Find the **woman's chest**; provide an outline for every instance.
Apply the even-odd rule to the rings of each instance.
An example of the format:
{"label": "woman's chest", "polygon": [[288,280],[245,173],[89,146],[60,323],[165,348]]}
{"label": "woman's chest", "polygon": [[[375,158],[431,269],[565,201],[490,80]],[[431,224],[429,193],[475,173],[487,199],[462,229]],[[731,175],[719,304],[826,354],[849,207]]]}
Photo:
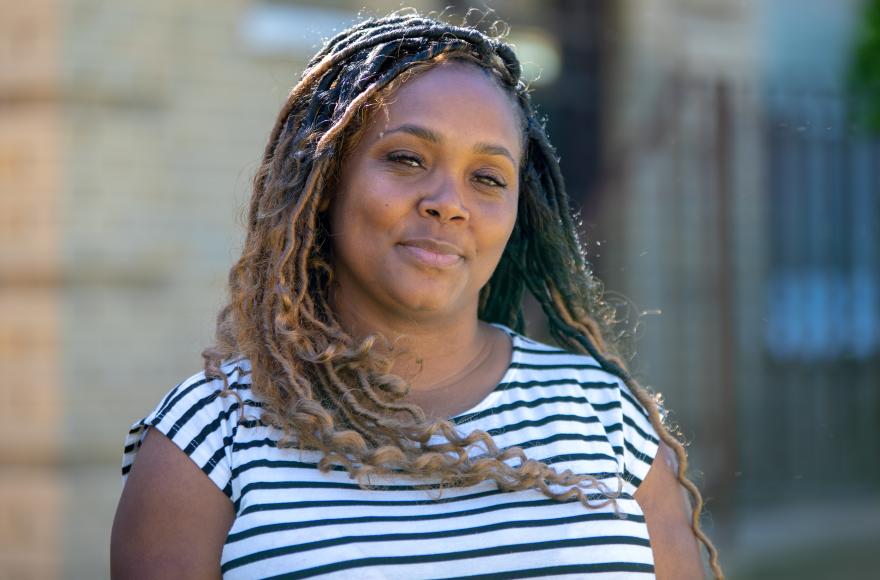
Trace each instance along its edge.
{"label": "woman's chest", "polygon": [[500,493],[492,481],[468,488],[425,490],[408,481],[383,482],[383,488],[363,490],[343,472],[322,473],[302,467],[306,462],[291,461],[288,467],[274,467],[274,474],[261,473],[245,479],[237,516],[223,549],[222,564],[225,578],[252,578],[288,574],[294,578],[448,578],[496,574],[499,578],[517,574],[533,577],[553,577],[563,573],[601,572],[609,574],[653,573],[653,562],[644,519],[634,500],[620,497],[615,504],[587,507],[577,502],[561,503],[533,490]]}
{"label": "woman's chest", "polygon": [[[653,560],[644,519],[637,503],[618,488],[623,470],[617,429],[607,429],[574,391],[542,395],[539,405],[503,392],[492,405],[461,419],[460,430],[484,429],[500,447],[520,446],[528,456],[552,466],[557,471],[593,475],[604,488],[586,487],[593,497],[592,505],[559,502],[534,489],[502,493],[491,480],[469,488],[430,489],[427,481],[373,479],[374,489],[361,489],[342,468],[323,473],[315,467],[321,456],[313,452],[276,448],[273,434],[260,429],[239,431],[233,458],[233,492],[237,515],[223,550],[222,565],[226,578],[268,577],[283,574],[293,578],[376,578],[539,577],[594,573],[609,578],[653,573]],[[610,503],[600,491],[619,495]]]}

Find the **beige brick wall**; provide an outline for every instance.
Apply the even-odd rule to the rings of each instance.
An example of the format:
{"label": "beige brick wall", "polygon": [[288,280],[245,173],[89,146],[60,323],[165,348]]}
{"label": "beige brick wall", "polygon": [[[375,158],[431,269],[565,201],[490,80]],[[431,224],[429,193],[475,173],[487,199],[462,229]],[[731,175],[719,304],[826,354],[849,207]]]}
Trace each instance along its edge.
{"label": "beige brick wall", "polygon": [[0,472],[0,577],[18,580],[39,580],[58,577],[61,563],[58,557],[60,548],[58,524],[61,504],[60,481],[50,469],[12,468],[5,466]]}
{"label": "beige brick wall", "polygon": [[41,102],[20,101],[8,92],[20,89],[21,85],[15,87],[0,87],[0,99],[6,100],[4,106],[0,106],[0,279],[7,285],[23,283],[32,284],[54,282],[58,274],[58,217],[57,194],[61,176],[60,123],[58,104],[50,100]]}
{"label": "beige brick wall", "polygon": [[3,17],[0,21],[0,61],[3,65],[0,69],[0,88],[5,100],[43,100],[57,93],[59,68],[58,47],[60,37],[59,8],[56,0],[34,0],[27,2],[16,2],[5,0],[0,4],[3,9]]}
{"label": "beige brick wall", "polygon": [[60,280],[58,193],[62,176],[61,121],[59,109],[58,60],[59,24],[55,1],[37,0],[30,2],[2,2],[0,24],[0,378],[0,395],[5,403],[0,408],[0,576],[7,578],[53,578],[58,569],[60,485],[52,466],[57,460],[59,445],[60,404],[59,387],[60,344],[58,286]]}
{"label": "beige brick wall", "polygon": [[[90,461],[117,461],[122,436],[129,424],[149,411],[169,388],[201,367],[200,351],[210,341],[214,316],[221,303],[225,276],[241,234],[235,218],[247,197],[247,187],[278,103],[294,77],[293,63],[255,60],[241,48],[235,26],[245,4],[223,3],[206,12],[198,2],[160,2],[141,5],[135,15],[132,8],[104,2],[95,17],[76,16],[78,34],[68,38],[66,69],[78,71],[66,113],[70,178],[64,200],[64,268],[67,275],[63,311],[65,344],[64,371],[66,453]],[[112,56],[95,57],[104,46]]]}
{"label": "beige brick wall", "polygon": [[56,103],[29,104],[14,101],[0,110],[0,321],[0,395],[9,403],[0,407],[0,462],[43,464],[54,460],[58,448],[59,402],[58,381],[60,344],[58,286],[60,277],[58,248],[59,244],[57,195],[62,171],[59,149],[59,121]]}

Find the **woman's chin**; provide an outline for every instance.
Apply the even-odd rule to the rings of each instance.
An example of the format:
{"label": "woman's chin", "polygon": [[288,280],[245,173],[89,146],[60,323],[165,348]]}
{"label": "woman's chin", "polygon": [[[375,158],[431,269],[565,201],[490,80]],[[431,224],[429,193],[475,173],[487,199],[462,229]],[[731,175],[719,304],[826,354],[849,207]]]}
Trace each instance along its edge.
{"label": "woman's chin", "polygon": [[411,313],[410,316],[421,318],[435,316],[439,317],[472,310],[465,306],[470,301],[462,300],[454,288],[445,289],[432,289],[432,291],[408,292],[400,292],[394,298],[397,308],[403,311]]}
{"label": "woman's chin", "polygon": [[446,316],[460,309],[446,297],[436,296],[422,296],[420,297],[414,297],[409,300],[401,301],[399,305],[401,308],[411,312],[414,316],[425,317],[433,315],[440,316]]}

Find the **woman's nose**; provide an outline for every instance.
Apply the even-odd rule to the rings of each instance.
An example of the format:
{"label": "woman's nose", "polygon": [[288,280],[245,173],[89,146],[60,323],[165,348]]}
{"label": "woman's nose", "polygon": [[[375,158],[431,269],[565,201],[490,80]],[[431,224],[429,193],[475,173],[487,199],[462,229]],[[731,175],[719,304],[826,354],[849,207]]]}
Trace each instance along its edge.
{"label": "woman's nose", "polygon": [[452,177],[442,180],[429,192],[424,195],[419,202],[418,211],[421,216],[437,219],[442,223],[457,221],[468,221],[470,213],[465,204],[461,188]]}

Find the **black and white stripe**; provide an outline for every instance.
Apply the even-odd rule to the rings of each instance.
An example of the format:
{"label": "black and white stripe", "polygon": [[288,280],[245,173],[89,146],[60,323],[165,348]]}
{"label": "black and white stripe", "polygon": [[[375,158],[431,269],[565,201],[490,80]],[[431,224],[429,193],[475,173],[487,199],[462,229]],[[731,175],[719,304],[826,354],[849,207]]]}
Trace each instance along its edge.
{"label": "black and white stripe", "polygon": [[[644,518],[632,495],[649,470],[659,442],[643,408],[618,378],[602,369],[595,360],[544,345],[510,332],[515,347],[510,367],[496,389],[479,404],[453,419],[462,432],[480,429],[488,432],[501,447],[520,446],[529,457],[551,464],[555,469],[593,475],[611,490],[621,492],[614,504],[589,509],[576,502],[559,503],[534,490],[503,493],[491,481],[467,488],[441,488],[436,482],[403,478],[375,478],[369,491],[361,489],[340,466],[322,474],[316,467],[321,457],[315,452],[277,448],[278,432],[260,422],[260,404],[249,388],[248,361],[236,361],[223,367],[238,397],[219,397],[220,381],[208,381],[200,373],[174,388],[151,415],[134,425],[125,442],[123,477],[127,475],[148,426],[158,429],[174,441],[234,503],[237,515],[221,556],[224,578],[282,577],[287,578],[500,578],[575,577],[608,578],[653,575],[653,561]],[[606,498],[597,490],[589,496],[597,507]]]}

